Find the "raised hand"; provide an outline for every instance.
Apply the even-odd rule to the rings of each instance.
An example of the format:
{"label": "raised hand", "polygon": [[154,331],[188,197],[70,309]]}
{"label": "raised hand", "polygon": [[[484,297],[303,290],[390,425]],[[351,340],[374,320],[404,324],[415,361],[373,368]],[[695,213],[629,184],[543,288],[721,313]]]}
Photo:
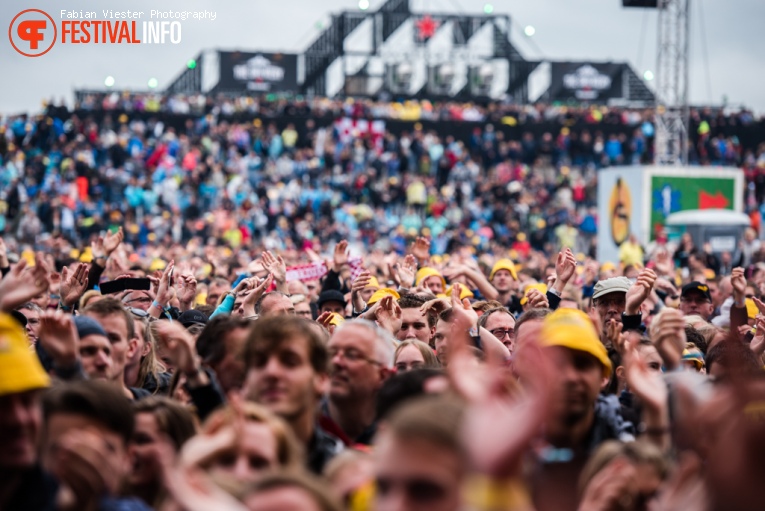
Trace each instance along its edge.
{"label": "raised hand", "polygon": [[263,280],[258,283],[255,283],[254,287],[248,291],[243,292],[244,299],[242,303],[243,315],[245,317],[250,317],[256,315],[255,305],[265,293],[270,286],[274,279],[273,274],[268,274]]}
{"label": "raised hand", "polygon": [[98,509],[100,500],[106,495],[115,495],[119,489],[123,471],[120,466],[121,459],[114,455],[114,449],[104,437],[96,432],[88,429],[77,429],[69,432],[60,439],[53,460],[52,472],[63,486],[71,490],[72,502],[68,502],[58,508],[65,510]]}
{"label": "raised hand", "polygon": [[174,261],[170,261],[162,273],[158,283],[156,294],[156,300],[163,308],[169,303],[172,298],[172,288],[171,275],[174,269]]}
{"label": "raised hand", "polygon": [[644,411],[664,417],[669,420],[667,407],[668,389],[660,373],[655,372],[651,372],[635,347],[631,346],[625,353],[625,371],[628,388],[639,398],[644,407]]}
{"label": "raised hand", "polygon": [[124,235],[122,227],[118,227],[120,228],[115,232],[107,232],[103,238],[103,248],[105,251],[107,258],[117,249],[124,239]]}
{"label": "raised hand", "polygon": [[402,323],[402,310],[397,301],[393,296],[385,296],[380,300],[380,305],[375,312],[375,317],[378,324],[383,328],[395,335],[400,330]]}
{"label": "raised hand", "polygon": [[519,350],[518,356],[522,356],[527,376],[523,378],[525,392],[518,395],[513,400],[507,393],[507,371],[495,357],[487,357],[487,364],[478,364],[468,348],[467,333],[453,330],[449,345],[449,363],[447,369],[453,387],[468,403],[464,416],[461,434],[473,468],[478,472],[497,479],[505,479],[511,476],[518,476],[522,459],[546,418],[550,396],[550,383],[553,379],[554,370],[551,363],[535,342],[525,343]]}
{"label": "raised hand", "polygon": [[341,240],[335,247],[333,254],[333,269],[336,273],[340,273],[343,267],[348,264],[349,255],[348,246],[348,242],[345,240]]}
{"label": "raised hand", "polygon": [[622,355],[624,355],[624,349],[625,347],[622,341],[622,330],[623,326],[622,323],[612,319],[606,323],[606,340]]}
{"label": "raised hand", "polygon": [[653,270],[646,268],[639,273],[637,280],[630,288],[626,294],[626,299],[625,314],[630,315],[635,315],[639,313],[641,304],[649,297],[657,277]]}
{"label": "raised hand", "polygon": [[201,385],[209,381],[203,371],[201,371],[201,363],[200,358],[196,351],[194,338],[180,323],[161,320],[155,323],[159,346],[164,354],[171,360],[173,367],[187,376],[189,383]]}
{"label": "raised hand", "polygon": [[197,280],[190,274],[185,275],[179,275],[177,286],[177,294],[181,307],[180,307],[182,311],[186,311],[190,309],[194,301],[197,291]]}
{"label": "raised hand", "polygon": [[40,325],[38,339],[44,349],[53,359],[56,365],[60,367],[72,367],[79,360],[78,347],[79,339],[76,327],[73,320],[73,316],[59,311],[44,311],[40,317]]}
{"label": "raised hand", "polygon": [[322,326],[326,330],[331,334],[332,333],[331,326],[331,322],[333,318],[333,313],[327,311],[322,313],[316,318],[316,322]]}
{"label": "raised hand", "polygon": [[69,271],[68,267],[64,267],[62,271],[60,287],[59,292],[61,304],[70,308],[74,306],[82,295],[86,291],[88,283],[88,274],[89,268],[87,264],[81,263],[77,263],[73,271]]}
{"label": "raised hand", "polygon": [[747,283],[743,268],[738,267],[733,269],[731,273],[731,282],[733,289],[733,296],[736,305],[740,307],[745,305],[745,296]]}
{"label": "raised hand", "polygon": [[368,286],[371,280],[371,272],[364,270],[357,278],[357,279],[353,281],[351,289],[351,298],[353,310],[357,312],[361,311],[366,307],[366,303],[360,294],[363,289]]}
{"label": "raised hand", "polygon": [[654,265],[658,274],[662,276],[667,276],[672,274],[673,268],[673,263],[666,250],[660,250],[656,255]]}
{"label": "raised hand", "polygon": [[588,511],[625,509],[625,502],[634,503],[638,490],[636,483],[637,472],[634,466],[627,460],[622,457],[617,457],[600,470],[590,481],[586,487],[579,507],[580,511]]}
{"label": "raised hand", "polygon": [[549,302],[545,294],[536,289],[530,289],[526,295],[528,300],[527,304],[529,309],[544,308],[549,308]]}
{"label": "raised hand", "polygon": [[261,261],[264,267],[269,273],[273,275],[273,280],[275,281],[278,288],[286,286],[286,264],[281,256],[274,256],[270,251],[266,251],[262,255]]}
{"label": "raised hand", "polygon": [[[761,315],[758,315],[755,324],[756,332],[750,344],[750,348],[755,354],[760,359],[765,352],[765,316]],[[756,302],[761,302],[755,298]]]}
{"label": "raised hand", "polygon": [[462,286],[456,282],[452,289],[451,302],[453,313],[453,324],[455,329],[467,331],[477,326],[478,316],[475,310],[471,308],[469,300],[465,299],[461,301],[459,298],[462,290]]}
{"label": "raised hand", "polygon": [[425,261],[429,260],[430,256],[430,249],[431,243],[427,238],[421,237],[417,237],[411,248],[411,253],[415,256],[418,261]]}
{"label": "raised hand", "polygon": [[553,287],[560,292],[562,292],[566,285],[575,274],[577,263],[576,259],[570,248],[567,248],[559,252],[556,262],[556,276],[555,283]]}
{"label": "raised hand", "polygon": [[7,248],[4,241],[2,237],[0,237],[0,268],[7,268],[10,266],[9,261],[7,257]]}
{"label": "raised hand", "polygon": [[684,317],[681,311],[675,309],[665,308],[654,318],[651,325],[650,334],[651,339],[662,359],[665,367],[669,370],[673,370],[679,366],[682,356],[682,352],[685,347],[686,342],[685,325]]}
{"label": "raised hand", "polygon": [[437,316],[443,312],[443,311],[452,307],[452,302],[444,298],[435,298],[437,299],[430,300],[424,303],[421,307],[420,312],[424,314],[433,314]]}
{"label": "raised hand", "polygon": [[408,289],[414,285],[417,268],[417,260],[415,256],[409,253],[404,259],[403,263],[398,262],[391,266],[389,264],[389,270],[392,277],[400,287]]}
{"label": "raised hand", "polygon": [[27,267],[25,259],[20,260],[0,282],[0,310],[7,312],[11,311],[34,298],[48,291],[49,285],[48,271],[42,257],[38,254],[35,258],[36,264],[34,267]]}
{"label": "raised hand", "polygon": [[670,296],[676,296],[680,294],[674,284],[668,280],[663,278],[657,278],[654,284],[655,289],[663,292]]}

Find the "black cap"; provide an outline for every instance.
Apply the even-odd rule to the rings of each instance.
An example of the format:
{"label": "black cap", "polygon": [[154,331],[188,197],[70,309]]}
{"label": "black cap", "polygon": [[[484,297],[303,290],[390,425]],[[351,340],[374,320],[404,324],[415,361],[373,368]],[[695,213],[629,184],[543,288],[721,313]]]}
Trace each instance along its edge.
{"label": "black cap", "polygon": [[184,311],[178,318],[178,320],[185,328],[194,324],[200,324],[204,325],[208,322],[208,317],[203,313],[197,310],[191,310]]}
{"label": "black cap", "polygon": [[683,286],[681,293],[681,297],[684,297],[693,292],[702,294],[708,301],[712,301],[711,295],[709,291],[709,288],[706,284],[696,281],[690,283]]}
{"label": "black cap", "polygon": [[318,298],[317,305],[320,309],[323,304],[331,301],[335,301],[340,303],[344,306],[346,305],[346,301],[344,295],[341,291],[335,290],[328,290],[320,293]]}

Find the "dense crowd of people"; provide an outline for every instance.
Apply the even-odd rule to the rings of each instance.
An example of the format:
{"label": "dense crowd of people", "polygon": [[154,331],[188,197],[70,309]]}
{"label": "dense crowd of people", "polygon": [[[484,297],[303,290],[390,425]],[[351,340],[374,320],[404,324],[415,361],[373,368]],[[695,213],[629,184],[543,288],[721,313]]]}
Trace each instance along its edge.
{"label": "dense crowd of people", "polygon": [[[361,128],[353,123],[369,115],[385,117],[372,102],[304,101],[238,99],[251,102],[262,115],[250,121],[228,119],[219,112],[227,100],[205,99],[209,113],[189,117],[178,128],[141,110],[135,96],[114,94],[98,100],[85,96],[74,112],[51,103],[43,115],[5,117],[0,123],[0,232],[11,236],[14,250],[37,249],[59,234],[76,249],[86,248],[96,233],[123,225],[128,241],[143,248],[140,257],[177,242],[184,244],[195,238],[236,251],[243,247],[286,250],[311,248],[320,253],[341,239],[398,253],[419,234],[431,237],[433,253],[440,256],[466,244],[482,251],[512,248],[525,255],[530,249],[553,253],[561,246],[575,246],[571,235],[577,231],[576,252],[595,254],[597,171],[602,167],[650,162],[653,127],[646,112],[620,109],[490,105],[496,123],[476,124],[469,136],[458,137],[412,122],[410,130],[395,134],[382,126]],[[748,112],[722,118],[712,111],[694,111],[701,123],[695,161],[743,166],[751,189],[745,204],[756,213],[765,201],[765,145],[745,148],[734,135],[724,135],[721,127],[756,122]],[[557,129],[543,132],[521,131],[517,138],[503,131],[504,121],[530,130],[540,118],[558,120]],[[605,130],[612,124],[627,127],[622,134]],[[339,122],[318,122],[325,117],[349,121],[344,129]],[[173,96],[158,96],[162,105],[175,100]],[[465,105],[433,105],[436,111]],[[568,124],[584,123],[585,129],[569,129]]]}
{"label": "dense crowd of people", "polygon": [[673,253],[665,246],[641,263],[619,266],[579,260],[568,247],[550,259],[538,252],[514,260],[460,250],[445,257],[431,254],[431,241],[421,237],[405,248],[406,256],[351,255],[346,239],[336,244],[328,259],[291,267],[287,250],[266,251],[240,267],[199,257],[174,245],[147,266],[131,260],[138,249],[120,228],[95,237],[86,263],[71,258],[62,241],[45,252],[18,254],[0,242],[0,485],[0,508],[12,510],[381,510],[752,510],[761,508],[757,482],[765,470],[762,448],[763,358],[765,351],[765,268],[756,264],[720,276],[707,266],[702,251],[682,245]]}
{"label": "dense crowd of people", "polygon": [[[218,100],[167,97],[148,108],[150,97],[87,97],[75,112],[50,105],[44,115],[6,117],[0,129],[0,510],[317,510],[321,511],[492,510],[760,510],[759,480],[764,471],[763,432],[765,329],[765,247],[754,219],[765,199],[765,145],[747,150],[715,131],[722,123],[756,122],[744,114],[705,120],[709,136],[702,145],[746,169],[752,223],[734,252],[719,254],[689,235],[673,241],[662,232],[645,248],[632,237],[623,244],[619,261],[598,262],[595,256],[597,169],[647,159],[651,117],[644,111],[497,106],[479,107],[482,124],[466,140],[415,124],[401,135],[366,124],[319,123],[320,119],[384,119],[376,103],[317,100],[306,106],[304,125],[279,124],[280,109],[302,104],[240,100],[233,102],[262,114],[251,121],[227,119]],[[537,118],[572,114],[592,128],[510,137],[491,120],[533,125]],[[195,105],[181,130],[143,112],[177,113],[170,100]],[[630,138],[606,134],[598,128],[614,121],[630,125]],[[458,105],[417,105],[436,120]]]}

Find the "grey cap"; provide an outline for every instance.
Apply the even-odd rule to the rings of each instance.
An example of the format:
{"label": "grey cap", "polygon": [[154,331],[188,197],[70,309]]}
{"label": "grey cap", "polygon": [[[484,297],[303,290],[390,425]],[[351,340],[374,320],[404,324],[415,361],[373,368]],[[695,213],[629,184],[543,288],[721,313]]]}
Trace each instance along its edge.
{"label": "grey cap", "polygon": [[630,288],[632,284],[631,280],[623,276],[614,277],[603,280],[599,280],[594,287],[593,299],[596,299],[607,294],[618,292],[626,293]]}

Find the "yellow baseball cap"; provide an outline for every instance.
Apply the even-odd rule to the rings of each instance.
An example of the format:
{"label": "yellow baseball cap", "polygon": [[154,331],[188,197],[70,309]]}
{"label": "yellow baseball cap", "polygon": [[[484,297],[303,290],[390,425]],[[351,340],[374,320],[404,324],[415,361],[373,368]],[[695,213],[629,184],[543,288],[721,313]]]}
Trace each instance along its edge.
{"label": "yellow baseball cap", "polygon": [[331,318],[329,322],[329,324],[337,326],[341,325],[345,320],[342,316],[338,314],[333,312],[332,314],[331,312]]}
{"label": "yellow baseball cap", "polygon": [[518,280],[517,272],[515,265],[512,260],[508,259],[501,259],[495,263],[491,271],[489,278],[490,282],[493,279],[497,271],[501,270],[505,270],[509,271],[514,280]]}
{"label": "yellow baseball cap", "polygon": [[534,283],[526,286],[524,291],[524,295],[520,301],[521,305],[525,305],[529,299],[527,297],[530,290],[535,289],[539,291],[543,294],[546,294],[548,290],[547,285],[543,283]]}
{"label": "yellow baseball cap", "polygon": [[367,288],[374,288],[379,289],[380,287],[379,282],[377,278],[373,276],[371,276],[368,285],[364,287]]}
{"label": "yellow baseball cap", "polygon": [[415,285],[418,286],[426,279],[432,276],[436,276],[440,278],[442,282],[444,290],[446,287],[446,281],[438,270],[430,267],[423,267],[418,270],[416,276],[416,280]]}
{"label": "yellow baseball cap", "polygon": [[745,302],[747,313],[747,317],[750,319],[754,319],[760,311],[753,300],[749,298],[746,298]]}
{"label": "yellow baseball cap", "polygon": [[545,318],[540,336],[542,346],[559,346],[587,353],[595,357],[602,364],[604,377],[610,377],[612,366],[605,347],[601,342],[591,320],[584,312],[574,309],[559,309]]}
{"label": "yellow baseball cap", "polygon": [[[473,292],[465,286],[463,284],[461,287],[460,300],[467,298],[472,298],[475,296]],[[449,286],[445,293],[447,297],[452,297],[453,286]]]}
{"label": "yellow baseball cap", "polygon": [[397,301],[400,297],[400,294],[396,290],[389,288],[381,288],[374,292],[367,302],[367,305],[370,306],[374,304],[379,301],[386,296],[393,296]]}
{"label": "yellow baseball cap", "polygon": [[25,392],[30,390],[49,387],[50,379],[43,369],[34,351],[30,351],[30,346],[23,329],[13,317],[4,313],[0,313],[0,396]]}

